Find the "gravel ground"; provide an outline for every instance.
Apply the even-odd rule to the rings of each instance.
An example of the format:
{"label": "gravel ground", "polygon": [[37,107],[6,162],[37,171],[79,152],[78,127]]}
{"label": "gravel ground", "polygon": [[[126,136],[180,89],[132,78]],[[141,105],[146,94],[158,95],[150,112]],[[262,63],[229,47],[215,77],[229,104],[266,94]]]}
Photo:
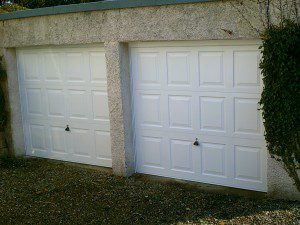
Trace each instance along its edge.
{"label": "gravel ground", "polygon": [[257,199],[211,193],[196,189],[180,183],[164,183],[141,180],[137,178],[120,178],[99,170],[39,159],[22,159],[13,161],[5,160],[0,162],[0,224],[119,224],[243,224],[300,224],[300,202],[265,199]]}

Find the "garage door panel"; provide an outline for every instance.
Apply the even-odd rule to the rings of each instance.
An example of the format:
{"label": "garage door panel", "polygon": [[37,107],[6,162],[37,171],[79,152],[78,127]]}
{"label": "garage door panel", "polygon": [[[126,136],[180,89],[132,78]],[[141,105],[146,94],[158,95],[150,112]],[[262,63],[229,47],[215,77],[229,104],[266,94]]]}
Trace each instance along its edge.
{"label": "garage door panel", "polygon": [[92,90],[92,98],[93,108],[92,106],[93,112],[93,119],[96,120],[105,121],[109,121],[109,117],[108,100],[108,96],[106,91],[104,91]]}
{"label": "garage door panel", "polygon": [[[176,43],[144,44],[140,43],[134,47],[131,52],[135,111],[134,115],[136,131],[137,171],[144,173],[196,181],[260,191],[266,191],[266,156],[261,113],[258,109],[261,87],[261,75],[258,67],[260,56],[258,45],[244,44],[230,44],[216,41],[197,45],[196,43]],[[141,74],[152,79],[147,86],[146,77],[141,83]],[[197,137],[199,145],[193,145]],[[158,73],[153,72],[153,67]],[[152,57],[152,61],[146,59]]]}
{"label": "garage door panel", "polygon": [[63,89],[47,89],[46,92],[47,98],[47,102],[48,116],[51,117],[60,118],[65,119],[66,115],[66,111],[65,94]]}
{"label": "garage door panel", "polygon": [[138,52],[133,60],[137,63],[133,64],[135,65],[134,69],[136,74],[137,74],[137,81],[136,85],[139,87],[147,86],[150,87],[160,87],[161,85],[161,79],[160,72],[159,68],[160,56],[158,52],[149,52],[145,51],[147,52]]}
{"label": "garage door panel", "polygon": [[41,70],[44,78],[45,80],[45,82],[57,82],[62,83],[64,78],[63,77],[63,71],[61,63],[63,58],[62,57],[62,53],[58,52],[43,52],[42,57],[43,57],[41,66],[42,66]]}
{"label": "garage door panel", "polygon": [[267,178],[266,172],[267,170],[267,166],[266,162],[267,156],[267,150],[265,147],[266,144],[264,139],[258,140],[260,139],[254,139],[234,138],[232,142],[233,146],[234,169],[233,178],[233,182],[238,185],[242,188],[248,187],[252,190],[266,191],[267,189],[265,182]]}
{"label": "garage door panel", "polygon": [[31,147],[33,151],[47,151],[46,134],[46,129],[44,125],[36,124],[31,124],[29,125],[29,129],[30,137]]}
{"label": "garage door panel", "polygon": [[68,91],[68,101],[69,105],[68,110],[69,108],[68,114],[69,112],[69,118],[72,120],[87,120],[89,119],[89,115],[90,103],[89,94],[87,90],[83,89],[84,90],[77,90],[73,89],[69,90]]}
{"label": "garage door panel", "polygon": [[32,149],[31,147],[30,152],[29,150],[26,154],[29,156],[44,158],[48,158],[49,152],[45,150],[40,150]]}
{"label": "garage door panel", "polygon": [[38,82],[42,81],[42,77],[38,67],[39,63],[39,54],[35,52],[26,51],[18,57],[20,58],[22,63],[20,66],[20,74],[22,79],[27,82]]}
{"label": "garage door panel", "polygon": [[194,152],[192,144],[190,140],[174,139],[170,139],[170,158],[171,170],[179,172],[188,173],[194,173],[195,169],[194,162]]}
{"label": "garage door panel", "polygon": [[144,150],[143,155],[144,166],[158,167],[162,168],[163,167],[162,162],[163,141],[161,137],[151,137],[143,136],[141,142],[141,146]]}
{"label": "garage door panel", "polygon": [[200,87],[212,88],[219,87],[224,87],[225,85],[224,72],[224,53],[221,51],[206,51],[208,52],[202,51],[204,52],[198,52],[199,56],[199,67]]}
{"label": "garage door panel", "polygon": [[234,51],[234,60],[233,58],[234,66],[234,86],[236,87],[243,88],[260,87],[261,79],[260,72],[259,68],[260,54],[257,50],[253,51],[245,50],[242,50],[238,51]]}
{"label": "garage door panel", "polygon": [[158,92],[140,92],[137,97],[136,100],[137,104],[136,105],[136,120],[138,121],[137,125],[141,127],[161,127],[163,126],[162,122],[163,118],[163,104],[164,100],[162,94]]}
{"label": "garage door panel", "polygon": [[181,51],[183,52],[177,51],[178,52],[174,51],[175,52],[168,52],[166,53],[167,61],[167,70],[168,86],[174,86],[176,87],[181,86],[187,88],[185,87],[190,87],[192,86],[191,73],[190,69],[191,59],[191,52]]}
{"label": "garage door panel", "polygon": [[72,132],[72,128],[77,128],[84,129],[88,128],[92,130],[109,131],[110,131],[110,122],[108,121],[103,121],[91,120],[86,122],[84,121],[76,120],[78,121],[66,121],[63,123],[58,122],[60,121],[56,121],[56,123],[51,122],[53,123],[51,124],[59,124],[59,126],[62,125],[69,125],[69,127],[71,130]]}
{"label": "garage door panel", "polygon": [[[20,87],[27,154],[35,156],[55,159],[110,167],[112,166],[111,159],[110,128],[106,81],[106,64],[104,50],[96,46],[90,47],[83,47],[75,46],[71,48],[65,47],[58,47],[23,49],[17,50],[18,60],[18,69],[20,81]],[[68,124],[70,131],[65,130]]]}
{"label": "garage door panel", "polygon": [[200,112],[199,116],[200,120],[200,128],[202,131],[221,132],[226,132],[226,128],[225,124],[226,118],[225,112],[226,108],[226,101],[225,97],[209,97],[201,96],[199,97],[200,105]]}
{"label": "garage door panel", "polygon": [[28,88],[25,90],[26,96],[26,103],[27,112],[29,115],[38,116],[44,116],[43,107],[42,108],[43,96],[43,92],[41,88]]}
{"label": "garage door panel", "polygon": [[204,142],[205,143],[201,143],[201,161],[202,169],[201,171],[202,175],[225,177],[226,175],[226,167],[228,167],[226,157],[226,149],[227,149],[225,144],[214,143],[210,143]]}
{"label": "garage door panel", "polygon": [[92,137],[91,131],[88,129],[76,128],[76,127],[71,130],[72,135],[70,139],[71,142],[69,143],[72,147],[71,146],[72,152],[72,154],[79,156],[89,157],[93,155],[92,142],[91,135]]}
{"label": "garage door panel", "polygon": [[99,83],[106,84],[107,82],[106,71],[106,67],[105,52],[96,51],[93,51],[89,52],[90,71],[91,75],[91,83]]}
{"label": "garage door panel", "polygon": [[192,125],[193,120],[192,118],[193,114],[192,109],[192,96],[182,95],[169,95],[168,98],[168,104],[169,120],[169,124],[170,128],[185,129],[189,129],[187,130],[193,129],[193,123]]}
{"label": "garage door panel", "polygon": [[235,179],[243,180],[250,181],[248,180],[255,181],[260,181],[261,183],[261,175],[260,154],[261,150],[262,149],[253,147],[245,146],[240,146],[236,145],[234,150],[235,158]]}
{"label": "garage door panel", "polygon": [[82,84],[89,80],[89,71],[87,63],[87,54],[81,51],[72,51],[74,52],[69,52],[65,53],[65,77],[66,81],[71,83]]}
{"label": "garage door panel", "polygon": [[95,143],[96,149],[98,149],[101,151],[96,151],[96,157],[100,159],[109,160],[111,161],[111,147],[110,132],[106,131],[96,130],[94,131],[95,139]]}
{"label": "garage door panel", "polygon": [[67,135],[65,131],[65,127],[63,126],[50,126],[51,144],[52,153],[67,154],[68,154],[67,137],[66,137]]}
{"label": "garage door panel", "polygon": [[257,98],[250,98],[242,97],[244,98],[237,97],[239,98],[234,98],[234,125],[235,133],[238,134],[242,134],[257,135],[262,136],[262,117],[260,111],[258,110],[259,106],[259,99]]}

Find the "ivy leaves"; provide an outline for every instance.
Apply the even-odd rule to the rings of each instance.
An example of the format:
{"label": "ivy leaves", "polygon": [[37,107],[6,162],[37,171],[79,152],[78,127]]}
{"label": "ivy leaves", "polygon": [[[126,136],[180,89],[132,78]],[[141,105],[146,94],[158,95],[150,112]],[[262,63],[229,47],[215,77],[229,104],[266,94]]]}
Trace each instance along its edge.
{"label": "ivy leaves", "polygon": [[264,89],[262,93],[262,97],[260,102],[263,112],[265,131],[265,135],[268,149],[271,155],[284,163],[285,168],[294,180],[298,190],[300,191],[300,180],[297,172],[300,162],[300,73],[300,25],[292,21],[284,21],[278,26],[270,26],[265,32],[262,48],[263,57],[260,66],[263,75]]}

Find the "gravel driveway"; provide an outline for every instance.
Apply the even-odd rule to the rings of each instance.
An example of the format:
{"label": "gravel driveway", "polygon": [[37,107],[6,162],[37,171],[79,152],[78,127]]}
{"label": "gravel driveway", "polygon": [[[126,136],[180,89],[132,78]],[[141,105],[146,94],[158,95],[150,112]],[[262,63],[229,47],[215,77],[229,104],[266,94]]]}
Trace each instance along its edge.
{"label": "gravel driveway", "polygon": [[23,160],[3,161],[0,165],[0,224],[122,224],[300,224],[300,202],[265,199],[255,199],[207,192],[178,183],[164,183],[152,181],[147,181],[136,178],[122,178],[116,177],[107,172],[96,169],[76,166],[68,164],[38,159],[21,159]]}

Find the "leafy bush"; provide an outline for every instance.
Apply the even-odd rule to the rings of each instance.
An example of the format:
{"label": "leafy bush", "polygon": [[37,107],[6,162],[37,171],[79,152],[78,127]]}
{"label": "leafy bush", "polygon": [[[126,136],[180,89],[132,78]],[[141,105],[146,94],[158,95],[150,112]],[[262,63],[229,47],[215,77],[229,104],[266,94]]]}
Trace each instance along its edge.
{"label": "leafy bush", "polygon": [[278,161],[282,161],[286,170],[293,179],[298,190],[300,191],[300,181],[297,172],[300,162],[300,75],[300,25],[295,22],[289,21],[284,21],[278,26],[272,26],[267,29],[263,36],[263,44],[262,49],[263,57],[260,66],[263,76],[264,88],[260,103],[262,107],[265,129],[265,135],[268,149],[272,157],[276,158]]}
{"label": "leafy bush", "polygon": [[3,12],[11,12],[20,10],[24,10],[28,8],[21,6],[17,4],[5,4],[1,6],[0,9],[0,13]]}
{"label": "leafy bush", "polygon": [[13,4],[9,4],[5,3],[7,1],[2,1],[0,0],[0,13],[6,12],[10,12],[14,11],[23,10],[30,8],[32,9],[35,8],[48,7],[62,5],[76,4],[83,3],[91,2],[104,1],[102,0],[17,0],[13,1],[12,0]]}

